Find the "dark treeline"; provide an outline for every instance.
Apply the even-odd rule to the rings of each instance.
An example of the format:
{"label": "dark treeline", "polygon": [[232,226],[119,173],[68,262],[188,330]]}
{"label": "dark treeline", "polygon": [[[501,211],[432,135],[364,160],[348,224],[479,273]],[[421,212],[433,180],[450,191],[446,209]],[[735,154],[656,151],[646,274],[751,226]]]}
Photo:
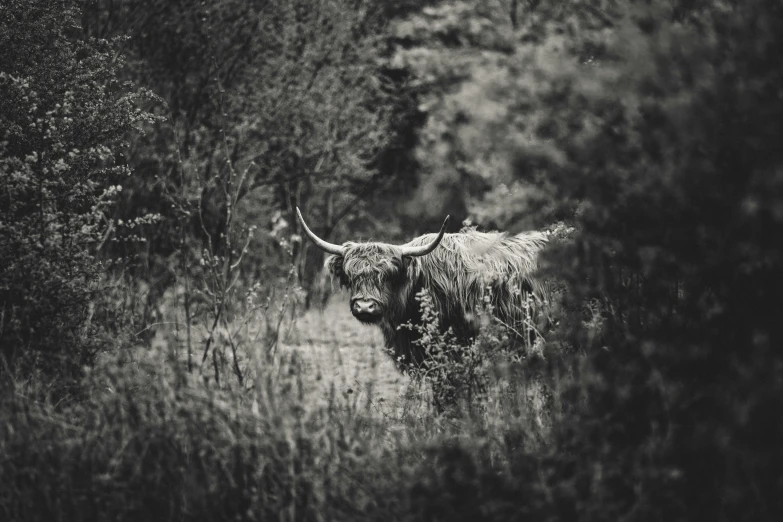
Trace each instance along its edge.
{"label": "dark treeline", "polygon": [[[777,0],[524,2],[335,0],[77,1],[6,0],[0,7],[0,383],[0,518],[11,520],[90,517],[123,519],[542,520],[780,520],[783,515],[783,306],[783,147],[783,8]],[[537,227],[553,233],[540,273],[563,289],[553,325],[533,352],[516,352],[505,361],[515,379],[542,385],[548,429],[537,431],[522,384],[513,385],[495,411],[485,402],[455,424],[438,418],[408,421],[399,440],[355,410],[313,408],[280,373],[250,372],[250,360],[229,334],[256,309],[264,310],[264,347],[276,347],[283,314],[324,299],[322,254],[299,236],[295,207],[299,206],[319,236],[335,242],[373,237],[399,241],[436,228],[448,212],[468,226],[516,232]],[[147,351],[173,316],[185,355]],[[478,340],[472,354],[492,351],[507,339],[490,333]],[[205,324],[203,338],[191,337],[191,324]]]}

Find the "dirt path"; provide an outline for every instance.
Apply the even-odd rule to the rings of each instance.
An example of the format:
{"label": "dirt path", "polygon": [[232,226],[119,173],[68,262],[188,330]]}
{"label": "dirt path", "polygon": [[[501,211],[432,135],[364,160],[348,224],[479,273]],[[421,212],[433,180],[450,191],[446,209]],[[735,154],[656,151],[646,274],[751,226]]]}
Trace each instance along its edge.
{"label": "dirt path", "polygon": [[305,364],[305,385],[326,399],[333,385],[337,394],[365,403],[370,398],[374,411],[385,416],[399,416],[401,408],[410,408],[412,402],[416,402],[417,386],[411,387],[410,379],[398,371],[391,359],[385,352],[382,337],[379,328],[360,324],[350,313],[345,296],[338,294],[333,297],[323,311],[311,310],[299,319],[283,341],[283,349],[296,351]]}

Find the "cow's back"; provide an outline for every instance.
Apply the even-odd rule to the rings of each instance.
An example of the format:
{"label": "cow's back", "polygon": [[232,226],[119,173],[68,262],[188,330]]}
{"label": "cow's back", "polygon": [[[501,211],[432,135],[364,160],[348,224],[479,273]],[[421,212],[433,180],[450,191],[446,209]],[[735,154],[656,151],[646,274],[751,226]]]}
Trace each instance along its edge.
{"label": "cow's back", "polygon": [[[438,306],[444,326],[453,326],[456,330],[475,331],[476,325],[470,323],[474,321],[477,308],[483,305],[485,296],[489,295],[496,315],[509,325],[522,319],[527,309],[525,303],[533,286],[531,276],[537,266],[537,256],[547,241],[545,234],[538,232],[528,232],[512,236],[498,232],[486,232],[470,231],[452,234],[446,234],[438,247],[429,255],[413,259],[409,268],[410,275],[430,293]],[[428,234],[412,240],[409,245],[427,244],[436,234]]]}

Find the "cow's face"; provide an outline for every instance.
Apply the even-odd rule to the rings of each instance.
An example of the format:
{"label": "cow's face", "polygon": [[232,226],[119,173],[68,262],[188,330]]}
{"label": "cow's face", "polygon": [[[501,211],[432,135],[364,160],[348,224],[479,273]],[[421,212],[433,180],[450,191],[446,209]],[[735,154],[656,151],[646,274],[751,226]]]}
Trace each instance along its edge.
{"label": "cow's face", "polygon": [[328,242],[320,238],[311,231],[297,208],[297,215],[304,232],[319,248],[332,255],[326,261],[330,270],[351,293],[350,305],[352,314],[361,321],[367,323],[378,323],[385,319],[387,324],[394,324],[404,311],[408,292],[406,286],[408,280],[406,273],[410,259],[431,253],[441,243],[449,217],[447,216],[438,234],[423,241],[424,236],[405,245],[398,246],[385,243],[357,243],[349,242],[339,245]]}
{"label": "cow's face", "polygon": [[327,260],[328,269],[350,293],[350,311],[361,322],[371,324],[379,323],[384,317],[393,320],[393,316],[399,311],[401,301],[405,300],[404,289],[407,278],[407,267],[410,259],[403,255],[397,246],[380,243],[368,243],[362,244],[346,243],[343,255],[332,255]]}

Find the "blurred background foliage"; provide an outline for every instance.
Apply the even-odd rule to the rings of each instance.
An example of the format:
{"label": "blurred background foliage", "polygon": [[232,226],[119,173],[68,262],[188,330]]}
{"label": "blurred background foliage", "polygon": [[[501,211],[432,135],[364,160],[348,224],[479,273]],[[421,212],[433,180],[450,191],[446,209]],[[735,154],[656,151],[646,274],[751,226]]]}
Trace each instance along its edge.
{"label": "blurred background foliage", "polygon": [[[221,320],[227,328],[250,288],[270,299],[282,288],[301,287],[305,306],[323,298],[322,254],[300,238],[294,210],[298,205],[318,235],[335,242],[373,237],[398,242],[437,228],[446,213],[482,229],[555,231],[559,236],[543,258],[542,274],[565,286],[563,315],[536,366],[559,407],[547,444],[530,449],[519,416],[508,414],[508,423],[432,443],[426,457],[411,456],[413,446],[399,445],[393,457],[371,444],[373,431],[354,425],[337,435],[335,418],[312,418],[312,432],[299,423],[283,432],[325,444],[309,456],[329,451],[340,467],[365,478],[368,489],[341,496],[279,496],[275,487],[290,487],[288,471],[274,471],[280,482],[259,482],[238,456],[230,468],[284,506],[300,506],[305,519],[374,517],[428,519],[450,513],[455,519],[704,520],[779,520],[783,512],[783,359],[780,353],[783,237],[783,63],[783,8],[778,0],[412,1],[345,0],[233,1],[94,0],[53,2],[9,0],[0,7],[0,330],[5,375],[68,364],[69,379],[80,374],[100,347],[148,342],[167,295],[185,299],[186,321],[204,316],[212,325],[203,358]],[[187,452],[201,442],[181,438],[188,426],[164,423],[149,410],[128,425],[163,429],[163,442]],[[65,435],[23,415],[11,399],[2,406],[17,427],[27,426],[56,449]],[[169,394],[204,396],[167,382],[150,385],[144,400],[166,406]],[[243,436],[239,449],[283,463],[290,454],[257,447]],[[314,457],[302,468],[323,480],[334,470]],[[485,455],[486,440],[504,440],[501,463]],[[12,428],[4,433],[4,452],[24,446]],[[102,462],[100,452],[75,455],[78,466]],[[72,470],[60,460],[51,472],[59,484]],[[7,476],[24,468],[24,460],[5,461]],[[199,422],[221,427],[223,413]],[[223,456],[203,465],[206,471],[233,457]],[[252,519],[256,504],[235,516]],[[103,405],[120,399],[93,397]],[[268,422],[289,422],[269,413]]]}

